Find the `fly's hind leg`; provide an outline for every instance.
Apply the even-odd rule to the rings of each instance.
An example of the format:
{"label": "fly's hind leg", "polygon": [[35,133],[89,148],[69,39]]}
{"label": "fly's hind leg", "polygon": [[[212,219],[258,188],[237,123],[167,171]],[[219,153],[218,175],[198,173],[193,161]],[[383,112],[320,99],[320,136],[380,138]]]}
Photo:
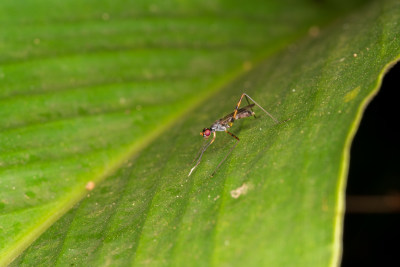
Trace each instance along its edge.
{"label": "fly's hind leg", "polygon": [[280,122],[276,119],[268,112],[256,102],[248,95],[245,93],[244,92],[241,96],[237,105],[235,108],[233,116],[233,122],[232,120],[229,124],[230,128],[233,124],[234,118],[236,118],[237,113],[240,106],[241,102],[244,96],[245,98],[246,96],[246,100],[249,101],[248,99],[249,99],[262,110],[272,119],[276,122],[274,123],[278,123]]}
{"label": "fly's hind leg", "polygon": [[[245,96],[246,100],[248,104],[249,106],[250,104],[250,102],[246,94]],[[252,108],[249,109],[252,111],[254,118],[257,118],[255,114],[255,113]]]}

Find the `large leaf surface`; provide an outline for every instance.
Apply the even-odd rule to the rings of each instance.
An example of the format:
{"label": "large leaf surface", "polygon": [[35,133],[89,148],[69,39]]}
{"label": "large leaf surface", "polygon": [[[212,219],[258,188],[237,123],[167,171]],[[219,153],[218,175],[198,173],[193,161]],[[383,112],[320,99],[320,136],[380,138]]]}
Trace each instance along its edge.
{"label": "large leaf surface", "polygon": [[[28,4],[22,9],[12,1],[6,1],[1,12],[7,30],[2,30],[0,49],[6,52],[1,55],[1,109],[0,252],[2,262],[7,263],[64,213],[70,211],[39,238],[15,263],[32,265],[77,264],[101,265],[154,264],[242,265],[309,266],[335,264],[339,258],[344,179],[347,169],[349,143],[367,99],[376,91],[384,69],[399,56],[399,5],[394,1],[372,4],[319,32],[314,27],[311,36],[279,53],[275,51],[303,33],[314,23],[323,22],[342,11],[305,2],[292,1],[293,12],[287,12],[283,3],[264,4],[260,1],[246,5],[241,2],[160,3],[156,5],[99,2],[82,5],[79,1],[50,6],[59,12],[50,12],[47,5]],[[209,175],[234,143],[229,136],[218,133],[217,140],[207,151],[199,168],[188,178],[191,162],[202,143],[197,132],[232,110],[243,90],[284,123],[276,125],[257,108],[257,118],[236,122],[232,131],[242,139],[239,145],[213,178]],[[73,205],[85,195],[85,185],[92,180],[98,185],[81,203],[71,210]],[[234,192],[242,192],[238,199]]]}

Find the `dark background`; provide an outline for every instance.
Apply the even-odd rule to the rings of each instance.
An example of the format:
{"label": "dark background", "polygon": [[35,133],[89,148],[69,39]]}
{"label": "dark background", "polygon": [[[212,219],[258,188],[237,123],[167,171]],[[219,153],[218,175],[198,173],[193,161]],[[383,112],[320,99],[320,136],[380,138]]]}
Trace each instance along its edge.
{"label": "dark background", "polygon": [[400,266],[400,154],[399,107],[399,101],[398,92],[400,88],[400,64],[398,63],[385,75],[382,86],[378,94],[367,107],[359,128],[352,145],[349,174],[346,195],[346,211],[344,225],[344,246],[342,262],[342,267],[355,266]]}

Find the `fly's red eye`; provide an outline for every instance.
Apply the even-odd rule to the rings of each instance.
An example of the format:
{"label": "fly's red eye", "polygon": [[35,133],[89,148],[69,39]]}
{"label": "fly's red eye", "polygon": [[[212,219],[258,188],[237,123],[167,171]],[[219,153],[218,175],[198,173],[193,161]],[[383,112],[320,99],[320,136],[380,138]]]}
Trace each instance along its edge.
{"label": "fly's red eye", "polygon": [[204,132],[205,137],[206,136],[210,136],[211,132],[209,129],[206,129]]}

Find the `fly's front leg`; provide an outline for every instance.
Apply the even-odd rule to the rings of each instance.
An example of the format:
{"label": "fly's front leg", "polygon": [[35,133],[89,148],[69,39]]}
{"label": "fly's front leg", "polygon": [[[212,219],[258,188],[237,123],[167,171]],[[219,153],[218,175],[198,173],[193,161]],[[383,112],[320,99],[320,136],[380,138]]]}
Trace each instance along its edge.
{"label": "fly's front leg", "polygon": [[203,147],[200,152],[201,152],[196,164],[190,171],[188,175],[189,177],[191,174],[194,170],[200,163],[203,155],[204,153],[207,149],[214,141],[216,137],[216,133],[214,131],[213,133],[213,137],[211,141],[205,145]]}

